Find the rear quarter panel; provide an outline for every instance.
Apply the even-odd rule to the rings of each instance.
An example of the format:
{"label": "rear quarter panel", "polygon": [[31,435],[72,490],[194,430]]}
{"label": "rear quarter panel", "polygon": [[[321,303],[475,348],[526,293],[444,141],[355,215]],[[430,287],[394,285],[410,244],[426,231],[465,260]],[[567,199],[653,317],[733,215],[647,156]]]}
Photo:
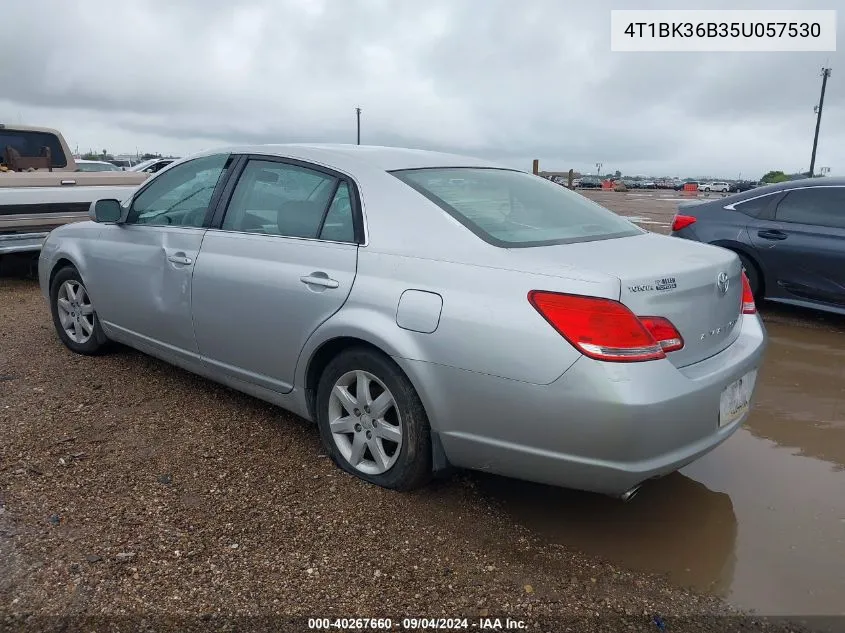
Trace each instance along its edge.
{"label": "rear quarter panel", "polygon": [[[336,337],[353,336],[370,342],[392,356],[435,364],[537,384],[550,384],[579,358],[580,354],[544,320],[528,302],[527,295],[530,290],[537,289],[612,297],[618,297],[619,281],[609,278],[601,282],[524,273],[516,271],[370,252],[365,248],[360,251],[357,276],[351,293],[343,308],[318,329],[306,345],[301,358],[307,359],[323,343]],[[399,327],[396,318],[400,298],[406,290],[420,290],[439,294],[444,301],[436,330],[430,333],[417,332]],[[300,361],[300,371],[303,376],[305,363]]]}

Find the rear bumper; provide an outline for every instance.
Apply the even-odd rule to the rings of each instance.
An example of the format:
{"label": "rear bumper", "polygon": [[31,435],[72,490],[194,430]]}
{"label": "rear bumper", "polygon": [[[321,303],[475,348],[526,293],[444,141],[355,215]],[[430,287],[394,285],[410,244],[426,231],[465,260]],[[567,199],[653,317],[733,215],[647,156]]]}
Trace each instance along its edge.
{"label": "rear bumper", "polygon": [[725,387],[760,365],[766,344],[765,328],[757,315],[742,317],[740,335],[731,346],[709,359],[678,369],[668,360],[639,363],[604,363],[581,358],[553,384],[537,385],[397,358],[417,385],[435,431],[439,433],[446,456],[453,465],[560,486],[618,495],[649,479],[675,471],[718,446],[741,426],[746,416],[725,427],[718,425],[720,395]]}
{"label": "rear bumper", "polygon": [[0,255],[5,254],[28,252],[36,252],[40,251],[42,243],[50,232],[46,231],[44,232],[22,233],[7,234],[5,235],[0,234]]}

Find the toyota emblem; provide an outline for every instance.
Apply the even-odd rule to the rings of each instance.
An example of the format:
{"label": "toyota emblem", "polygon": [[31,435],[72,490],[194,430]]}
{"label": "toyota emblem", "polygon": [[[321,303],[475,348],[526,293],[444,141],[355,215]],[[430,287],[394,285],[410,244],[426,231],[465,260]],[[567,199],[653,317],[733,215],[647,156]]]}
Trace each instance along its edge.
{"label": "toyota emblem", "polygon": [[720,295],[725,295],[730,287],[729,278],[726,272],[720,272],[717,277],[716,284],[718,290]]}

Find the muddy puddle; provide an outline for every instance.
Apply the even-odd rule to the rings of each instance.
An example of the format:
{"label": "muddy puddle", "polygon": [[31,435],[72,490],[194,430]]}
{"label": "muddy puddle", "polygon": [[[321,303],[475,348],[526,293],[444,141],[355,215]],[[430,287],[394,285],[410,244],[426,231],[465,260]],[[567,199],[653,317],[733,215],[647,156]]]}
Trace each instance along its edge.
{"label": "muddy puddle", "polygon": [[767,615],[845,615],[845,331],[769,322],[770,345],[762,370],[755,408],[746,426],[716,450],[680,472],[648,484],[627,504],[608,498],[479,474],[479,487],[516,520],[550,542],[563,544],[634,569],[667,574],[674,583],[717,594],[739,607]]}

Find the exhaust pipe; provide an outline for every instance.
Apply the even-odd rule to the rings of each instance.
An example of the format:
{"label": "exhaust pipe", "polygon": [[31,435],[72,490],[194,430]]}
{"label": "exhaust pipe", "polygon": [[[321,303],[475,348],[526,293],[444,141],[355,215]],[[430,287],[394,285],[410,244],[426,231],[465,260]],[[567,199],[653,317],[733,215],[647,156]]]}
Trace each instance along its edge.
{"label": "exhaust pipe", "polygon": [[641,484],[632,488],[626,492],[622,494],[619,498],[624,502],[628,502],[635,497],[641,488]]}

